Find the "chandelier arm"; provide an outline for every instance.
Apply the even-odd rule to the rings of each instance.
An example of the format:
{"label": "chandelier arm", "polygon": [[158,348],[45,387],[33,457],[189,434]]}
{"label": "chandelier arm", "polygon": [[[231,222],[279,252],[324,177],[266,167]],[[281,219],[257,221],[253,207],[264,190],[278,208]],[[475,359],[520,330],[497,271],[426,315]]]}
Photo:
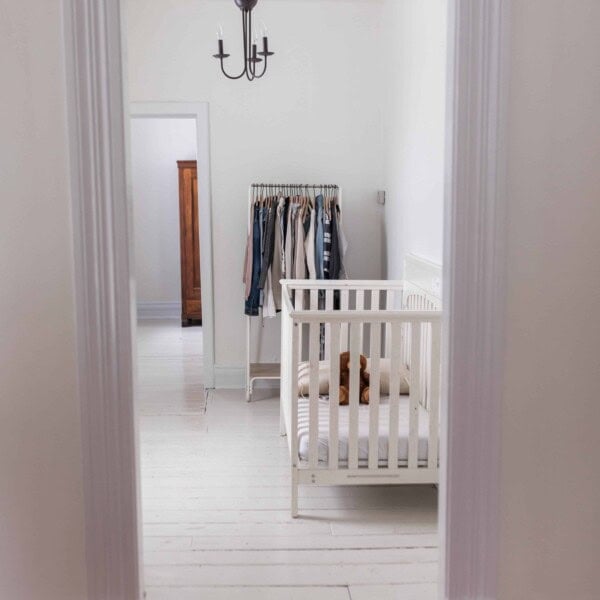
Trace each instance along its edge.
{"label": "chandelier arm", "polygon": [[247,69],[246,50],[245,46],[246,32],[246,28],[245,15],[243,10],[242,12],[242,20],[244,40],[244,69],[240,74],[235,76],[229,75],[226,71],[224,67],[224,59],[220,57],[220,62],[221,70],[224,76],[231,80],[238,80],[247,75]]}
{"label": "chandelier arm", "polygon": [[264,60],[263,69],[260,75],[255,75],[255,78],[258,79],[262,78],[265,74],[267,70],[267,61],[268,57],[266,56],[264,56]]}
{"label": "chandelier arm", "polygon": [[249,81],[253,81],[255,77],[255,64],[252,60],[253,56],[252,51],[253,38],[252,37],[252,12],[250,9],[247,13],[247,26],[246,30],[247,36],[247,41],[245,40],[245,46],[247,53],[246,57],[247,71],[247,77]]}
{"label": "chandelier arm", "polygon": [[238,75],[236,76],[232,76],[227,73],[224,68],[223,60],[222,58],[220,62],[221,66],[221,70],[224,75],[229,79],[232,80],[237,80],[241,78],[246,74],[245,70]]}
{"label": "chandelier arm", "polygon": [[249,44],[251,29],[251,24],[250,13],[247,11],[243,11],[243,35],[244,57],[244,62],[246,70],[249,64],[248,60],[250,56]]}
{"label": "chandelier arm", "polygon": [[[252,12],[250,9],[247,14],[248,22],[246,27],[247,41],[248,42],[243,44],[246,49],[246,63],[247,67],[246,76],[248,79],[248,81],[254,81],[256,70],[256,63],[253,62],[252,45]],[[244,38],[245,42],[246,42],[246,38]]]}
{"label": "chandelier arm", "polygon": [[244,58],[244,73],[250,82],[253,78],[250,77],[250,60],[251,28],[251,11],[247,10],[243,10],[243,36]]}

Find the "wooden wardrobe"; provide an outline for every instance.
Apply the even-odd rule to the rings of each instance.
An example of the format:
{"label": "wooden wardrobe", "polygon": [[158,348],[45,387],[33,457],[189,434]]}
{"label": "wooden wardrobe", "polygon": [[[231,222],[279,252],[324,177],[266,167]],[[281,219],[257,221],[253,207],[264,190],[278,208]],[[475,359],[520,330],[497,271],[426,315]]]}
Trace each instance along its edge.
{"label": "wooden wardrobe", "polygon": [[181,278],[182,313],[182,326],[202,324],[201,276],[200,263],[199,224],[198,199],[197,166],[196,161],[177,161],[179,176],[180,228]]}

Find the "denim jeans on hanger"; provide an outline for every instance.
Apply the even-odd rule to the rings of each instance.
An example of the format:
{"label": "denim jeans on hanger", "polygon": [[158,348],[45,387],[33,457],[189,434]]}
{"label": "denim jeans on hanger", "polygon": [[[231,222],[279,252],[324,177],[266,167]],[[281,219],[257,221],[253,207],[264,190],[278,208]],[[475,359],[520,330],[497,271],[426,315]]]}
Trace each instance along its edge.
{"label": "denim jeans on hanger", "polygon": [[258,316],[260,303],[260,289],[259,289],[261,265],[261,229],[259,219],[259,206],[254,206],[253,231],[253,246],[252,269],[252,277],[250,294],[245,303],[245,314],[249,316]]}
{"label": "denim jeans on hanger", "polygon": [[276,216],[277,206],[274,201],[267,210],[264,225],[264,232],[263,236],[264,242],[264,249],[262,255],[262,262],[259,288],[264,289],[270,267],[273,261],[274,251],[275,227],[278,226]]}

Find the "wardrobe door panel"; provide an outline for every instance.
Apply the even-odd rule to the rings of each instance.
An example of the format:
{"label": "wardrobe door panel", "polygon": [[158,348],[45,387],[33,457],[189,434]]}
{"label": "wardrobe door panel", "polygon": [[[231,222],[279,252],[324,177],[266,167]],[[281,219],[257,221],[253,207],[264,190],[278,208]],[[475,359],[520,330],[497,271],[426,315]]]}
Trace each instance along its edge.
{"label": "wardrobe door panel", "polygon": [[178,161],[179,173],[180,219],[181,269],[182,301],[182,325],[191,324],[202,320],[199,227],[197,168],[196,161]]}

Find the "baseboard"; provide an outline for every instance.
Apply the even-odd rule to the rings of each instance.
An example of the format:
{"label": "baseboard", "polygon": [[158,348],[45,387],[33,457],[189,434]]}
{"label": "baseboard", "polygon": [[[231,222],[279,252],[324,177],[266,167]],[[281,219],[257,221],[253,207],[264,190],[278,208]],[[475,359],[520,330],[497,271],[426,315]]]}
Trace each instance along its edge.
{"label": "baseboard", "polygon": [[[215,365],[214,370],[215,389],[245,389],[246,383],[246,372],[245,367],[232,367]],[[254,388],[259,389],[278,389],[280,384],[279,380],[259,380],[254,382]]]}
{"label": "baseboard", "polygon": [[165,319],[181,319],[181,302],[177,301],[172,301],[168,302],[137,302],[137,318],[140,320]]}

